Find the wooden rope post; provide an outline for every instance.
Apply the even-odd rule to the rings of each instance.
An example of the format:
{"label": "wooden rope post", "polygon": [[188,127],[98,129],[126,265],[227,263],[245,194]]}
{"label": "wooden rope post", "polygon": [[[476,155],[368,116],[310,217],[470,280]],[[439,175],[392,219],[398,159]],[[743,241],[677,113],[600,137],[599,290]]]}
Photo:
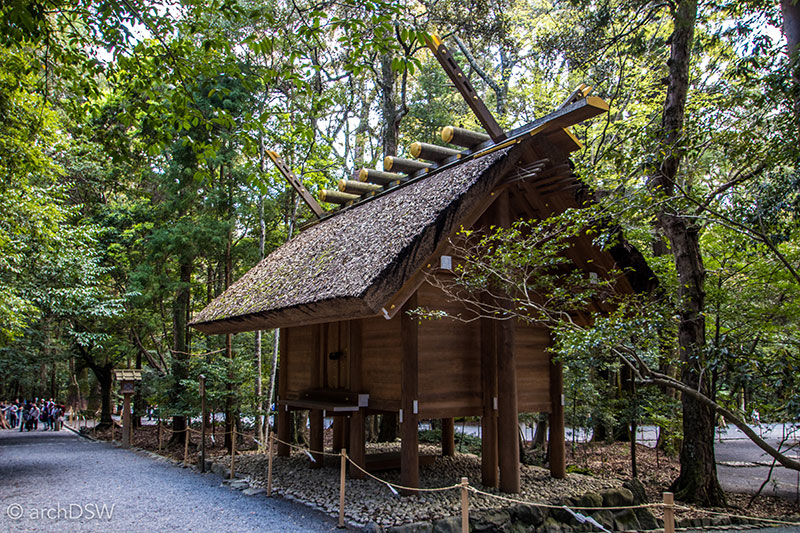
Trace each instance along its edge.
{"label": "wooden rope post", "polygon": [[274,436],[270,427],[268,437],[268,457],[267,480],[267,497],[271,497],[272,487],[272,477],[273,455],[273,440]]}
{"label": "wooden rope post", "polygon": [[185,434],[184,453],[184,458],[183,462],[184,466],[188,466],[188,449],[190,436],[188,424],[187,420],[187,425],[184,430]]}
{"label": "wooden rope post", "polygon": [[162,425],[160,419],[158,421],[158,452],[160,453],[162,450]]}
{"label": "wooden rope post", "polygon": [[468,477],[461,477],[461,529],[462,533],[469,533],[469,514],[468,491]]}
{"label": "wooden rope post", "polygon": [[235,423],[232,427],[231,453],[230,474],[230,479],[235,479],[235,464],[236,446],[237,436],[235,428]]}
{"label": "wooden rope post", "polygon": [[346,448],[342,448],[340,454],[341,452],[340,481],[339,513],[338,528],[345,528],[344,518],[345,504],[345,488],[347,464]]}
{"label": "wooden rope post", "polygon": [[669,492],[663,492],[664,514],[664,529],[665,533],[675,533],[674,498],[673,493]]}

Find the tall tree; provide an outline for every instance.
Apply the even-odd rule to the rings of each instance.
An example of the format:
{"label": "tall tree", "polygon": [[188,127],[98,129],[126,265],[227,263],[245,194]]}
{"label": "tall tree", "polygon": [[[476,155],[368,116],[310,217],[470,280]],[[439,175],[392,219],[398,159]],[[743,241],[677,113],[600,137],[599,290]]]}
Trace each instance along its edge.
{"label": "tall tree", "polygon": [[[706,274],[700,249],[700,228],[694,219],[673,203],[667,201],[657,215],[658,225],[670,244],[678,280],[678,295],[680,318],[678,333],[682,382],[707,396],[711,396],[709,380],[703,378],[706,369],[705,278]],[[658,139],[656,159],[658,166],[650,182],[650,187],[656,195],[668,199],[675,197],[679,169],[687,141],[685,137],[684,122],[687,101],[695,24],[697,19],[697,2],[693,0],[682,0],[671,10],[673,21],[668,67],[667,88]],[[683,415],[683,442],[681,450],[681,474],[671,486],[678,499],[719,506],[725,505],[724,494],[717,479],[714,443],[715,413],[712,409],[685,394],[682,399]]]}

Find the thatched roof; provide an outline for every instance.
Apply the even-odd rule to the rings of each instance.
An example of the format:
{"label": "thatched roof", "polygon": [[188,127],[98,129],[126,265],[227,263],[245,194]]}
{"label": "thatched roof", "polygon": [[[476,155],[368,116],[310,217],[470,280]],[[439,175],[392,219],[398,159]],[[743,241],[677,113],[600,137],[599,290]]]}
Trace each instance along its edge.
{"label": "thatched roof", "polygon": [[248,272],[194,317],[190,325],[206,333],[228,333],[381,315],[382,309],[404,284],[432,256],[437,245],[456,231],[464,218],[484,201],[499,180],[516,165],[525,142],[408,184],[394,191],[340,212],[307,229],[279,248]]}

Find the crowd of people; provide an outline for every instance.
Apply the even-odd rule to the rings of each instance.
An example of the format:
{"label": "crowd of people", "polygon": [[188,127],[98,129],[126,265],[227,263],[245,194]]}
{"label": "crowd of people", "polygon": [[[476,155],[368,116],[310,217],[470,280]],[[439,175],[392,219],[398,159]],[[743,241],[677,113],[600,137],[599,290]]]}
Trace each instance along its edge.
{"label": "crowd of people", "polygon": [[65,410],[65,405],[56,403],[52,398],[48,400],[36,398],[32,400],[17,400],[10,402],[0,402],[0,429],[15,429],[19,427],[19,431],[31,431],[39,429],[40,422],[43,430],[59,431],[62,427]]}

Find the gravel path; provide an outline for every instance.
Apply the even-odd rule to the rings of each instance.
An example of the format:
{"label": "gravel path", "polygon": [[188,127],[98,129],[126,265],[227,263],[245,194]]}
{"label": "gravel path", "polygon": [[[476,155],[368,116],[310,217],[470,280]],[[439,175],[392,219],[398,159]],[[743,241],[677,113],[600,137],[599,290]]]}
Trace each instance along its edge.
{"label": "gravel path", "polygon": [[277,498],[268,499],[262,494],[248,496],[221,484],[221,478],[213,474],[202,475],[133,451],[119,449],[113,445],[85,440],[66,430],[59,432],[25,432],[2,430],[0,434],[0,531],[55,531],[150,532],[179,531],[247,532],[252,531],[281,532],[294,531],[327,532],[336,530],[335,520],[307,507]]}

